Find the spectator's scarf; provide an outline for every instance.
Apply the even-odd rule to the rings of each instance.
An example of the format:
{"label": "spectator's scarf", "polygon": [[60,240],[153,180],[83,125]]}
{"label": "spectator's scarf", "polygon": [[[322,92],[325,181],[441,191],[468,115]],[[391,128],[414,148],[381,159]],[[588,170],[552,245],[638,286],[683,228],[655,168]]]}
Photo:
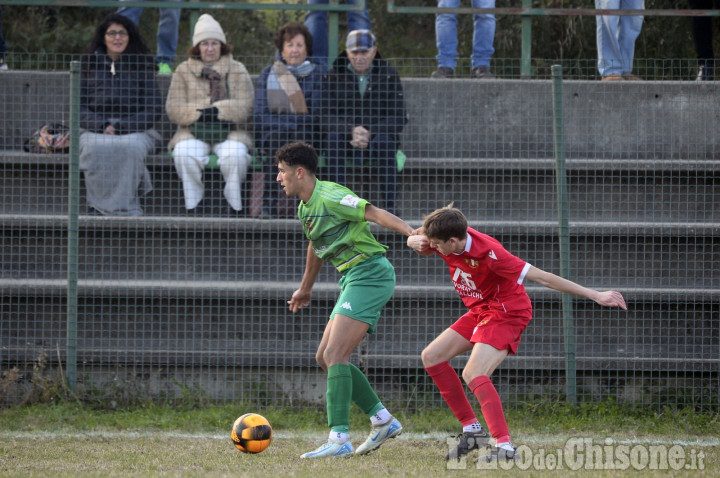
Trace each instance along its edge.
{"label": "spectator's scarf", "polygon": [[304,95],[298,83],[296,76],[308,76],[316,66],[307,60],[295,67],[286,65],[283,61],[278,60],[274,62],[267,80],[267,95],[268,107],[271,113],[276,114],[306,114],[309,112],[305,101]]}
{"label": "spectator's scarf", "polygon": [[210,67],[203,67],[201,73],[201,77],[208,80],[210,85],[210,104],[213,104],[218,101],[227,99],[227,93],[226,89],[222,87],[222,78],[219,73]]}

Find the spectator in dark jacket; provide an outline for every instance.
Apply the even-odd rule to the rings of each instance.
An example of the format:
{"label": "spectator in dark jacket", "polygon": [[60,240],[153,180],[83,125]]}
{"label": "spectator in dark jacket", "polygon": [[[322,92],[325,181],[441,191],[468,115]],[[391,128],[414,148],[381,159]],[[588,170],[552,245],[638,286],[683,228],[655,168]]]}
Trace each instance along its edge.
{"label": "spectator in dark jacket", "polygon": [[162,101],[155,81],[153,60],[133,23],[124,16],[114,14],[109,16],[98,26],[82,62],[80,109],[81,113],[80,125],[83,131],[80,137],[80,167],[84,172],[88,204],[91,213],[111,215],[143,215],[138,197],[152,191],[152,185],[145,161],[146,156],[155,150],[159,135],[152,129],[162,112]]}
{"label": "spectator in dark jacket", "polygon": [[344,184],[346,161],[350,160],[356,165],[369,167],[371,176],[376,177],[384,196],[384,203],[378,206],[395,214],[397,175],[396,153],[400,146],[399,135],[407,122],[404,92],[397,71],[381,58],[377,50],[375,36],[368,30],[355,30],[348,34],[345,52],[338,57],[328,75],[323,102],[324,123],[327,127],[326,149],[327,155],[325,171],[320,171],[322,179]]}
{"label": "spectator in dark jacket", "polygon": [[280,28],[276,34],[274,40],[277,51],[275,60],[260,73],[255,94],[254,111],[255,144],[257,149],[264,158],[266,178],[264,201],[265,215],[276,216],[278,212],[275,207],[280,191],[275,181],[277,173],[273,160],[276,151],[282,146],[291,142],[301,141],[312,144],[317,149],[321,148],[322,135],[320,127],[322,88],[326,73],[326,68],[309,60],[313,47],[313,38],[306,26],[301,23],[288,23]]}

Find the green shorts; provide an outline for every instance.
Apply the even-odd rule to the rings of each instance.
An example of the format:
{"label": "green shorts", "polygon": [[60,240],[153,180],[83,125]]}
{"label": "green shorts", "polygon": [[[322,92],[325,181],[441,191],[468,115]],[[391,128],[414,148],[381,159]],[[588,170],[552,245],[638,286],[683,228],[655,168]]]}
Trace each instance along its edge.
{"label": "green shorts", "polygon": [[372,333],[377,325],[383,308],[390,299],[394,291],[396,280],[394,268],[387,258],[383,255],[376,255],[353,267],[343,274],[339,282],[341,291],[336,304],[330,316],[331,320],[337,314],[341,314],[370,325],[367,333]]}

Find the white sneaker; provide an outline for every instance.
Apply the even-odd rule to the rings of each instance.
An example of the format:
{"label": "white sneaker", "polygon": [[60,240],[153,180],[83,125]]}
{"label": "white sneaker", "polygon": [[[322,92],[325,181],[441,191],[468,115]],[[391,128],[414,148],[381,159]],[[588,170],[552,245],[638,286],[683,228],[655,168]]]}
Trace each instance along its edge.
{"label": "white sneaker", "polygon": [[369,435],[365,442],[361,444],[355,452],[358,455],[364,455],[380,447],[387,439],[394,438],[401,434],[403,429],[401,424],[397,419],[393,418],[390,421],[383,425],[373,426]]}
{"label": "white sneaker", "polygon": [[353,455],[353,446],[349,440],[343,443],[337,443],[329,441],[313,451],[304,454],[299,457],[303,459],[308,458],[322,458],[341,457],[348,458]]}
{"label": "white sneaker", "polygon": [[486,455],[480,456],[474,461],[481,462],[490,463],[494,461],[511,461],[515,460],[517,450],[512,443],[508,443],[500,446],[493,446],[490,453]]}
{"label": "white sneaker", "polygon": [[8,69],[8,67],[6,63],[2,62],[0,62],[0,70],[5,71],[9,70]]}

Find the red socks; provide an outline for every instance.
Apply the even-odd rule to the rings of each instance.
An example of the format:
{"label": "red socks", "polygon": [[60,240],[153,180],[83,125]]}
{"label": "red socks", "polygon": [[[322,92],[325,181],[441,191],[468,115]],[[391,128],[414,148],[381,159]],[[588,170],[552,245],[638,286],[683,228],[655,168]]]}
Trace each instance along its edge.
{"label": "red socks", "polygon": [[474,378],[468,385],[479,401],[482,408],[482,412],[486,423],[492,436],[496,439],[496,443],[502,443],[510,441],[509,436],[509,431],[502,407],[501,401],[496,389],[487,375],[482,375]]}
{"label": "red socks", "polygon": [[441,394],[453,413],[464,427],[477,422],[476,416],[465,394],[464,386],[455,370],[450,366],[448,362],[444,362],[426,368],[426,371],[433,380]]}
{"label": "red socks", "polygon": [[[447,404],[464,427],[477,421],[475,413],[466,397],[463,385],[455,370],[446,362],[438,364],[425,369],[433,380]],[[483,416],[491,434],[498,444],[510,441],[508,426],[504,414],[501,401],[498,393],[488,376],[482,375],[473,379],[468,385],[480,403],[482,410]]]}

